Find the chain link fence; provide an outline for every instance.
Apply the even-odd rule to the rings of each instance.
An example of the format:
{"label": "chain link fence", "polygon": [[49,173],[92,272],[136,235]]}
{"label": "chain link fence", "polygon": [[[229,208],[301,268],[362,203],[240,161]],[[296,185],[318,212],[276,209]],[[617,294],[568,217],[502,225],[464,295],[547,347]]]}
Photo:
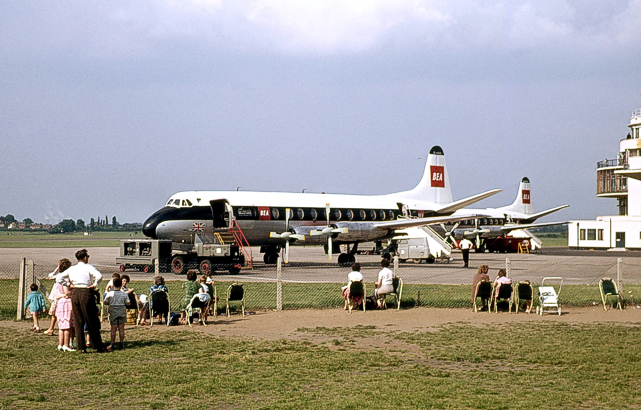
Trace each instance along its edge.
{"label": "chain link fence", "polygon": [[[638,308],[641,303],[641,257],[611,257],[553,256],[542,254],[471,254],[470,268],[463,268],[460,261],[445,262],[441,261],[432,264],[394,261],[393,266],[396,275],[403,279],[401,309],[423,306],[446,308],[471,308],[471,283],[478,266],[488,264],[492,281],[500,268],[506,269],[513,284],[528,279],[535,290],[545,277],[563,277],[563,286],[559,297],[560,305],[581,307],[601,305],[599,282],[603,277],[610,277],[617,283],[626,308]],[[327,261],[327,256],[316,251],[309,259],[316,262],[292,261],[288,263],[268,264],[257,262],[233,275],[226,271],[214,271],[213,276],[219,301],[219,313],[224,314],[227,290],[232,283],[242,283],[245,290],[246,310],[313,309],[342,308],[344,303],[340,289],[347,284],[347,275],[351,270],[349,266],[339,266],[335,260]],[[22,305],[32,283],[38,284],[40,290],[46,297],[53,284],[46,276],[56,268],[55,264],[36,264],[25,259],[21,264],[0,266],[0,320],[14,320],[20,317]],[[175,311],[183,294],[181,286],[186,279],[184,275],[176,275],[170,272],[172,266],[158,266],[147,273],[129,269],[122,273],[118,265],[95,265],[103,274],[102,290],[114,272],[131,276],[130,288],[134,288],[138,294],[147,293],[154,280],[154,270],[158,269],[166,281],[173,311]],[[380,257],[375,255],[357,255],[356,259],[361,265],[368,296],[373,293],[380,268]]]}

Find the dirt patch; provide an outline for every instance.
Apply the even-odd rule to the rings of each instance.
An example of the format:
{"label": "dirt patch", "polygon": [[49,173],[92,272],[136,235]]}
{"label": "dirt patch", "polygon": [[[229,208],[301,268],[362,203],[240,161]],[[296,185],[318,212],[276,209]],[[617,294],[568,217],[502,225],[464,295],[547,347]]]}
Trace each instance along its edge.
{"label": "dirt patch", "polygon": [[[532,322],[546,321],[568,323],[611,323],[641,325],[641,309],[632,307],[622,311],[610,310],[606,312],[599,306],[585,308],[566,308],[562,315],[548,314],[541,316],[534,314],[500,312],[497,314],[485,312],[476,313],[467,309],[416,308],[398,311],[391,309],[380,311],[355,311],[351,314],[341,309],[312,310],[260,311],[252,312],[244,318],[240,315],[209,317],[208,326],[195,325],[191,328],[182,325],[177,327],[153,326],[160,331],[191,331],[209,335],[245,338],[249,337],[262,340],[290,339],[295,340],[308,340],[318,343],[330,342],[337,337],[325,332],[309,332],[301,329],[329,328],[347,329],[359,326],[371,328],[374,336],[385,338],[385,332],[437,331],[444,324],[454,323],[484,326],[495,323]],[[31,319],[20,322],[10,321],[0,321],[0,329],[19,329],[27,332],[32,326]],[[147,326],[137,328],[143,332]],[[370,341],[374,344],[378,344],[382,341]],[[134,327],[127,326],[128,330]]]}

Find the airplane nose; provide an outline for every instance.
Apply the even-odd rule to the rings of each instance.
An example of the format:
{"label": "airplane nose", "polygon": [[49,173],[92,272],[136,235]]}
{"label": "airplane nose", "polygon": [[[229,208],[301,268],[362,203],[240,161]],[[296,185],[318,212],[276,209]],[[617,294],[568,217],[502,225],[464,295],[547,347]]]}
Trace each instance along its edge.
{"label": "airplane nose", "polygon": [[157,222],[153,221],[150,221],[151,217],[143,224],[143,228],[142,231],[145,236],[154,239],[156,239],[156,229]]}

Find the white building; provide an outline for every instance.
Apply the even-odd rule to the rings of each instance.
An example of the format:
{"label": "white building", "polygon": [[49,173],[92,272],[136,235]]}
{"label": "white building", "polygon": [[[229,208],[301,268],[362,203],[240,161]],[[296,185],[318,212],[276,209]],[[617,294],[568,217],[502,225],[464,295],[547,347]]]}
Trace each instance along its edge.
{"label": "white building", "polygon": [[571,221],[568,230],[568,246],[575,248],[600,248],[641,249],[641,109],[636,109],[632,114],[629,125],[630,131],[625,139],[620,141],[619,153],[616,159],[605,160],[597,163],[597,197],[614,198],[618,201],[619,216],[599,216],[593,221]]}

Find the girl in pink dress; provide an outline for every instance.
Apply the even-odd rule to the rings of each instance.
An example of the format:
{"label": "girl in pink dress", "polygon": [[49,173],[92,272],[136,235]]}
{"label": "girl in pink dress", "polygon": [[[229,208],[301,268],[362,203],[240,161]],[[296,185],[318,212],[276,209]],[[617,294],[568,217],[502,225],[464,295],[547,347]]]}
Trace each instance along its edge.
{"label": "girl in pink dress", "polygon": [[63,351],[76,351],[70,347],[70,340],[71,340],[74,327],[72,316],[71,290],[68,286],[64,286],[60,283],[56,283],[59,292],[56,310],[56,315],[58,320],[59,334],[59,341],[58,350]]}

